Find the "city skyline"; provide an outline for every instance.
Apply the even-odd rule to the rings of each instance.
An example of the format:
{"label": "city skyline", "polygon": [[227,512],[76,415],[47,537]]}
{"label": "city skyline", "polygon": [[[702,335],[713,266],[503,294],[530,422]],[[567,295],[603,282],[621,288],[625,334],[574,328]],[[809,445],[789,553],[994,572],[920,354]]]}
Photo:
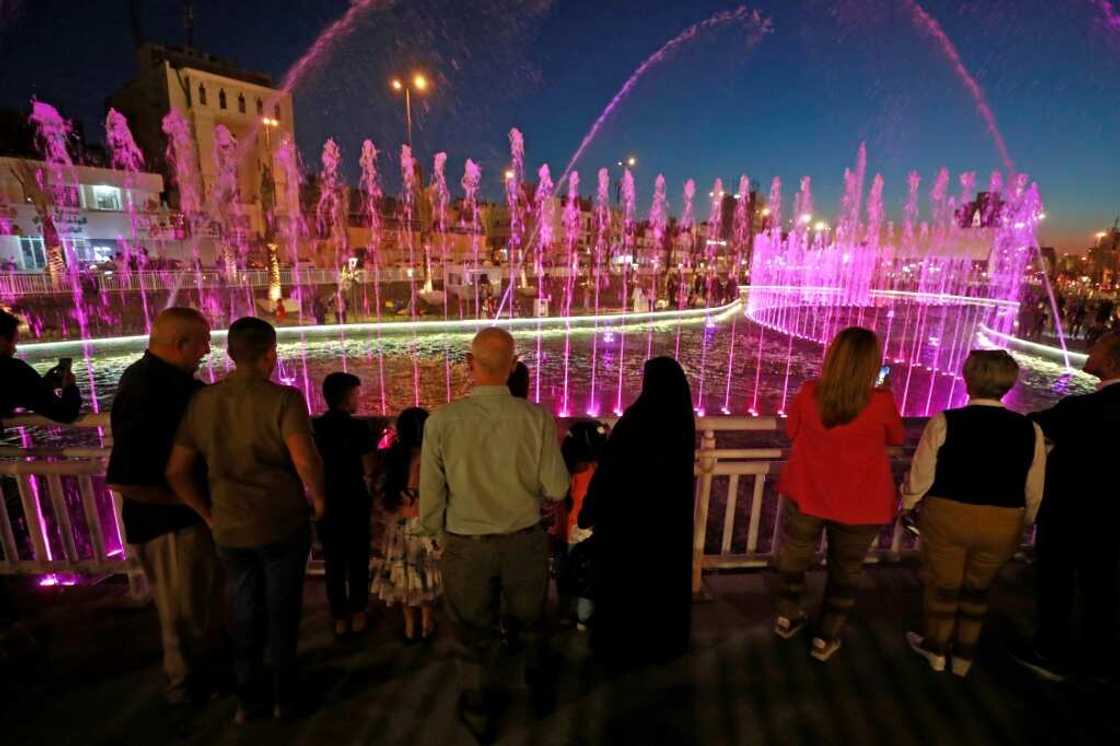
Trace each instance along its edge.
{"label": "city skyline", "polygon": [[[953,194],[961,171],[976,171],[979,189],[1003,162],[968,92],[931,36],[916,25],[905,1],[845,0],[794,10],[763,1],[749,6],[770,19],[772,31],[751,47],[741,26],[731,24],[705,32],[650,70],[613,114],[577,165],[587,196],[596,170],[634,153],[640,212],[647,210],[655,174],[665,173],[672,213],[679,213],[683,180],[694,178],[703,197],[716,177],[731,185],[745,171],[763,194],[774,176],[783,178],[787,201],[802,176],[811,176],[819,214],[835,215],[843,188],[843,169],[853,164],[860,142],[868,144],[868,173],[883,172],[888,213],[899,220],[909,170],[922,175],[923,215],[938,168],[949,168]],[[456,183],[467,156],[483,164],[485,193],[496,197],[508,159],[507,132],[513,126],[525,133],[527,174],[546,161],[558,176],[591,123],[641,61],[682,30],[735,3],[619,3],[605,9],[590,3],[511,3],[483,2],[465,15],[452,3],[423,2],[385,9],[372,2],[349,33],[340,37],[294,91],[296,131],[307,171],[316,171],[323,139],[333,136],[342,148],[347,179],[356,184],[360,141],[371,136],[389,159],[382,171],[392,176],[405,131],[401,100],[389,89],[390,76],[423,69],[434,81],[429,95],[413,100],[416,151],[426,165],[438,149],[449,153],[448,177]],[[940,25],[985,93],[1017,167],[1039,183],[1048,216],[1039,239],[1063,251],[1085,251],[1120,211],[1120,189],[1115,178],[1120,129],[1110,125],[1108,82],[1120,72],[1120,37],[1088,3],[1060,7],[1002,2],[926,2],[922,6]],[[9,8],[0,19],[1,106],[24,109],[34,95],[82,121],[89,137],[98,139],[106,98],[136,74],[126,2],[93,11],[52,0]],[[348,4],[245,3],[225,12],[210,2],[196,2],[194,46],[280,79],[324,27],[348,10]],[[143,34],[153,42],[183,42],[179,3],[142,6]],[[1061,66],[1045,49],[1061,48]],[[708,213],[698,196],[698,218]]]}

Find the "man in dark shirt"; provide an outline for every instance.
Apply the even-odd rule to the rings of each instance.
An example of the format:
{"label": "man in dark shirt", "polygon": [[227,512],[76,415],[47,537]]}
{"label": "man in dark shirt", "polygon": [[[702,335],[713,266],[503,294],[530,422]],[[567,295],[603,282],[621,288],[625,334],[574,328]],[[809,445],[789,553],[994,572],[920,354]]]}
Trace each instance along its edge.
{"label": "man in dark shirt", "polygon": [[1034,646],[1012,651],[1016,660],[1040,676],[1052,680],[1063,680],[1071,670],[1071,629],[1075,592],[1079,590],[1084,600],[1083,635],[1088,673],[1095,678],[1116,678],[1117,578],[1120,548],[1114,532],[1120,516],[1115,468],[1120,418],[1120,335],[1110,334],[1101,338],[1090,350],[1084,371],[1100,379],[1096,393],[1066,397],[1053,407],[1030,415],[1053,447],[1048,457],[1044,496],[1037,522],[1038,631]]}
{"label": "man in dark shirt", "polygon": [[355,633],[365,630],[369,588],[371,496],[368,484],[374,469],[374,442],[370,428],[352,415],[357,411],[360,379],[352,374],[334,371],[323,380],[323,394],[329,410],[312,421],[316,445],[323,459],[327,502],[326,517],[317,525],[324,552],[327,593],[337,636],[351,628]]}
{"label": "man in dark shirt", "polygon": [[[19,318],[0,309],[0,417],[10,416],[16,408],[27,410],[59,422],[69,423],[77,419],[82,401],[74,376],[70,371],[60,372],[54,369],[43,378],[27,363],[14,357],[17,347],[19,335]],[[55,394],[57,388],[61,393]]]}
{"label": "man in dark shirt", "polygon": [[202,674],[214,664],[206,659],[220,633],[223,610],[220,565],[209,529],[196,511],[181,503],[169,487],[164,474],[177,428],[192,395],[204,385],[193,376],[202,358],[209,353],[210,330],[206,319],[193,308],[169,308],[160,313],[152,328],[148,348],[143,357],[124,370],[112,407],[111,422],[114,445],[108,466],[107,481],[123,498],[122,517],[130,554],[138,559],[153,592],[161,628],[168,701],[175,703],[190,701],[207,682]]}
{"label": "man in dark shirt", "polygon": [[[18,345],[20,318],[0,308],[0,418],[11,416],[17,408],[29,411],[59,422],[70,423],[78,418],[82,402],[80,393],[72,372],[53,370],[42,378],[28,363],[14,357]],[[0,626],[15,622],[18,616],[14,603],[10,598],[4,580],[0,578]],[[18,488],[12,478],[0,478],[0,510],[6,510],[7,500],[18,501]],[[60,395],[54,392],[60,388]]]}

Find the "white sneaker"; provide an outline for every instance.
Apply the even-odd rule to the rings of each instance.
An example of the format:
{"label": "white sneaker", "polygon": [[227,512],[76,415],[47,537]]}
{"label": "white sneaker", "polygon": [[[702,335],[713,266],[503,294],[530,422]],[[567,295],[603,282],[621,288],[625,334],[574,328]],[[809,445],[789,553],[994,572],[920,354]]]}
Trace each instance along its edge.
{"label": "white sneaker", "polygon": [[925,639],[917,633],[908,631],[906,635],[907,642],[913,651],[927,660],[932,670],[939,672],[943,672],[946,668],[946,656],[937,654],[925,648],[923,644]]}
{"label": "white sneaker", "polygon": [[780,637],[784,639],[789,639],[796,635],[806,624],[807,620],[805,616],[802,615],[795,619],[791,619],[783,616],[779,616],[775,619],[774,632]]}
{"label": "white sneaker", "polygon": [[842,644],[839,639],[835,640],[827,641],[822,638],[815,637],[812,639],[811,656],[817,660],[822,662],[826,662],[841,648]]}
{"label": "white sneaker", "polygon": [[957,657],[953,656],[951,660],[951,669],[953,674],[962,678],[967,676],[970,670],[972,664],[972,660]]}

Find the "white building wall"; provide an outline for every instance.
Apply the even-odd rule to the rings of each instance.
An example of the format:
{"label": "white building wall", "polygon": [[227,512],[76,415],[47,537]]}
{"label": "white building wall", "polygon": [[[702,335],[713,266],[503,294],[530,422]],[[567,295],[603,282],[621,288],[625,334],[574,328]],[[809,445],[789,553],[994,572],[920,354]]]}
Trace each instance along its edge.
{"label": "white building wall", "polygon": [[[77,188],[78,206],[54,206],[53,218],[60,236],[83,261],[92,261],[100,248],[101,255],[108,255],[120,249],[120,241],[135,240],[137,249],[146,248],[152,258],[181,255],[184,242],[177,237],[177,215],[161,204],[162,176],[151,173],[129,174],[121,171],[77,165],[65,171],[62,178]],[[13,261],[18,269],[28,271],[42,269],[39,251],[43,250],[41,220],[34,206],[26,199],[15,171],[20,159],[0,158],[0,264]],[[43,161],[22,160],[37,171],[42,170],[49,186],[54,173]]]}

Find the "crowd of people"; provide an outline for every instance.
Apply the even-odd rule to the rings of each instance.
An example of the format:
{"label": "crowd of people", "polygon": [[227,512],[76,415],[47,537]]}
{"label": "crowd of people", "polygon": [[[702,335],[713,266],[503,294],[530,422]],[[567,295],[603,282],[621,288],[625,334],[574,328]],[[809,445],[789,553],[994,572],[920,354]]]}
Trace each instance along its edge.
{"label": "crowd of people", "polygon": [[[461,666],[460,721],[480,742],[492,739],[497,725],[495,649],[513,639],[524,649],[526,681],[538,712],[550,711],[558,661],[547,643],[550,576],[555,576],[561,620],[589,630],[593,654],[611,669],[672,659],[688,649],[691,626],[695,425],[689,383],[678,361],[662,356],[646,362],[641,393],[613,427],[591,420],[572,423],[562,438],[552,414],[527,400],[530,376],[506,330],[486,327],[474,337],[467,359],[473,384],[470,394],[435,410],[405,409],[383,438],[357,417],[361,381],[348,373],[332,373],[322,383],[328,411],[313,419],[301,391],[271,382],[277,359],[275,329],[257,317],[240,318],[228,328],[227,350],[236,370],[206,387],[194,375],[211,346],[208,320],[193,308],[168,308],[153,324],[147,352],[124,372],[112,409],[113,448],[106,479],[122,497],[125,536],[151,587],[160,624],[169,702],[191,701],[220,682],[222,665],[232,660],[240,724],[266,714],[285,719],[301,710],[297,650],[306,568],[314,531],[322,545],[333,631],[339,638],[365,632],[370,594],[402,611],[402,637],[407,644],[433,639],[442,603]],[[966,676],[974,663],[991,587],[1031,526],[1037,523],[1038,632],[1012,653],[1019,662],[1042,677],[1060,681],[1074,670],[1072,618],[1076,588],[1085,596],[1085,636],[1100,653],[1086,663],[1089,676],[1112,677],[1115,663],[1118,545],[1111,533],[1119,516],[1109,462],[1120,420],[1120,336],[1104,334],[1091,349],[1084,371],[1101,380],[1098,392],[1068,397],[1045,411],[1022,416],[1000,402],[1017,381],[1019,365],[1003,350],[973,350],[962,367],[970,402],[929,419],[901,489],[892,474],[887,448],[903,444],[905,429],[888,380],[881,380],[882,344],[871,330],[855,327],[842,330],[828,347],[819,378],[806,382],[792,402],[785,428],[793,446],[779,481],[782,529],[775,559],[774,633],[783,641],[805,636],[809,655],[823,663],[841,651],[847,618],[855,605],[868,548],[901,511],[914,516],[922,538],[923,625],[904,637],[932,669]],[[0,315],[1,411],[22,407],[64,421],[76,417],[81,401],[71,374],[58,372],[47,382],[14,355],[19,324]],[[827,581],[819,615],[807,611],[805,578],[824,534],[827,544]],[[370,536],[375,514],[383,515],[381,535]]]}
{"label": "crowd of people", "polygon": [[1061,324],[1061,331],[1067,340],[1083,340],[1087,346],[1091,346],[1105,334],[1120,332],[1120,319],[1116,297],[1103,294],[1080,295],[1057,292],[1052,306],[1048,292],[1040,288],[1029,289],[1020,307],[1020,333],[1026,337],[1038,340],[1046,336],[1056,336],[1058,331],[1055,321],[1055,308]]}

